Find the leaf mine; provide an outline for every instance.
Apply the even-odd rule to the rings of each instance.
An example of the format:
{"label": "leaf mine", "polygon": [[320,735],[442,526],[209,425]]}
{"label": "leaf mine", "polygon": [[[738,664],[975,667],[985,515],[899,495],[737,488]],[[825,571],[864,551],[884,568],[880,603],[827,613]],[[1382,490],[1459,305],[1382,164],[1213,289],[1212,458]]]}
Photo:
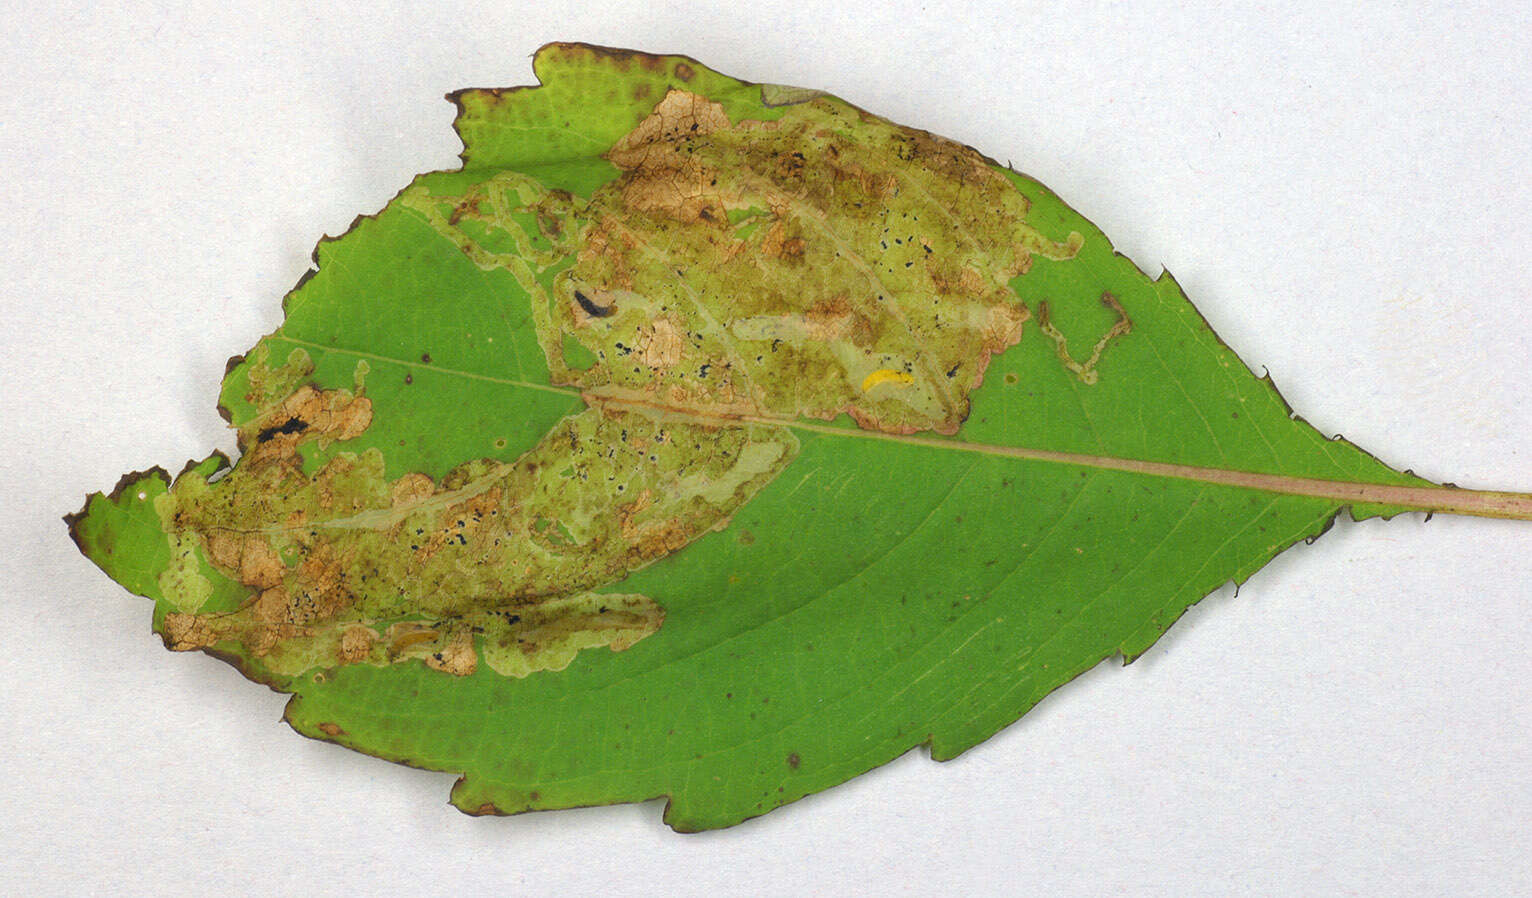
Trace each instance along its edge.
{"label": "leaf mine", "polygon": [[[1027,226],[1028,200],[975,151],[820,98],[798,103],[778,120],[731,122],[720,104],[684,90],[670,90],[644,119],[604,154],[622,174],[585,201],[514,174],[500,176],[462,196],[438,196],[416,187],[401,199],[479,266],[509,270],[529,294],[554,383],[578,387],[594,402],[640,403],[704,415],[831,418],[846,412],[863,427],[897,433],[956,433],[991,356],[1017,343],[1031,314],[1008,283],[1031,268],[1034,258],[1065,262],[1081,248],[1078,231],[1056,244]],[[573,344],[595,364],[571,365],[565,349]]]}
{"label": "leaf mine", "polygon": [[401,201],[481,268],[508,270],[529,294],[553,383],[580,389],[589,403],[514,463],[467,462],[437,484],[418,472],[387,482],[378,451],[337,455],[309,475],[297,452],[306,441],[351,441],[373,423],[367,396],[303,385],[279,398],[313,366],[297,351],[280,370],[253,364],[247,401],[263,410],[242,429],[249,450],[237,468],[216,484],[183,477],[160,505],[168,534],[199,537],[213,567],[256,592],[236,611],[197,614],[196,588],[165,585],[180,609],[165,618],[167,644],[178,651],[233,643],[276,673],[417,659],[434,669],[464,676],[515,646],[527,662],[490,661],[499,673],[562,669],[582,646],[625,647],[658,629],[664,612],[642,595],[609,603],[589,594],[719,526],[795,455],[796,439],[783,426],[694,422],[688,419],[851,415],[862,427],[897,433],[957,431],[991,356],[1017,343],[1030,314],[1007,283],[1042,258],[1067,261],[1079,250],[1079,234],[1057,245],[1026,227],[1027,200],[971,150],[819,99],[806,100],[777,122],[731,122],[719,103],[674,89],[604,155],[624,173],[586,202],[510,174],[458,197],[408,190]]}
{"label": "leaf mine", "polygon": [[[589,594],[716,527],[781,469],[795,453],[796,439],[784,429],[752,425],[721,429],[640,410],[592,408],[566,418],[532,450],[511,464],[483,460],[462,464],[437,483],[419,472],[387,480],[378,450],[337,454],[311,475],[303,472],[299,448],[312,441],[355,439],[373,423],[368,397],[304,386],[272,403],[246,427],[248,451],[239,465],[215,483],[189,473],[155,503],[167,535],[180,543],[196,537],[214,568],[252,589],[253,597],[237,610],[198,614],[198,590],[167,585],[166,640],[175,651],[234,644],[275,672],[287,674],[354,663],[385,664],[414,658],[450,674],[473,673],[481,650],[489,667],[512,676],[567,666],[576,649],[599,645],[622,649],[659,628],[664,612],[647,597]],[[253,384],[280,383],[283,377],[256,363]]]}

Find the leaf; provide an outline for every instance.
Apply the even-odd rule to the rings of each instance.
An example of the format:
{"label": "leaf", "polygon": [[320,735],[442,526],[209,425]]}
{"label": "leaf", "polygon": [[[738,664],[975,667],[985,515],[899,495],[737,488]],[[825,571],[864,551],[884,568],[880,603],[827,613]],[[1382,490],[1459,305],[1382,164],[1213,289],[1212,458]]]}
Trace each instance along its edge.
{"label": "leaf", "polygon": [[420,176],[382,211],[316,250],[317,269],[286,297],[284,325],[230,365],[219,406],[240,437],[237,465],[217,453],[172,478],[160,469],[129,476],[69,520],[80,549],[128,589],[155,600],[154,626],[173,650],[205,650],[292,697],[286,717],[299,732],[403,763],[462,773],[451,800],[470,814],[669,798],[666,820],[680,830],[726,826],[855,776],[924,743],[941,760],[983,741],[1071,678],[1109,657],[1137,658],[1194,602],[1227,581],[1242,582],[1288,545],[1320,535],[1344,509],[1358,518],[1416,510],[1532,518],[1532,496],[1441,488],[1317,432],[1216,338],[1167,273],[1151,280],[1046,188],[953,142],[890,123],[815,91],[740,83],[688,59],[555,43],[537,53],[538,88],[457,93],[464,167]]}

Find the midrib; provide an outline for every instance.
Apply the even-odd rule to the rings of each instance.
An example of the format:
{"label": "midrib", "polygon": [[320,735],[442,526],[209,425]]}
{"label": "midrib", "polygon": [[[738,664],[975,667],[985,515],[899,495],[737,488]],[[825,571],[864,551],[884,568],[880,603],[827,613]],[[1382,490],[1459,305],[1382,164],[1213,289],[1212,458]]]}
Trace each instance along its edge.
{"label": "midrib", "polygon": [[604,396],[589,391],[498,377],[317,343],[282,334],[280,329],[271,336],[299,346],[509,386],[565,395],[591,404],[645,408],[698,422],[726,425],[748,423],[783,427],[835,437],[880,441],[931,448],[1201,482],[1273,493],[1324,499],[1343,504],[1381,505],[1434,513],[1523,520],[1532,520],[1532,494],[1462,489],[1451,485],[1405,486],[1291,476],[1089,454],[965,442],[960,439],[886,433],[770,416],[713,414],[690,408],[674,407],[624,397]]}

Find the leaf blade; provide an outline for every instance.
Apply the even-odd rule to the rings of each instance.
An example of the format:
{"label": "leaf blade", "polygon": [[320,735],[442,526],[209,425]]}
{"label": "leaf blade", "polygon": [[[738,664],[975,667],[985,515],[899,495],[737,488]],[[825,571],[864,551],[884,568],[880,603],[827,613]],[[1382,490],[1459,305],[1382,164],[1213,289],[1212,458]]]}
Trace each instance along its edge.
{"label": "leaf blade", "polygon": [[[1011,288],[1054,332],[1029,327],[1021,342],[995,358],[957,440],[868,433],[839,425],[761,417],[799,431],[803,454],[724,528],[608,587],[659,595],[669,615],[661,631],[620,654],[589,653],[557,676],[507,680],[482,670],[461,679],[419,666],[349,666],[278,682],[297,693],[288,718],[302,732],[421,766],[470,771],[453,800],[468,812],[547,808],[671,795],[669,819],[678,828],[720,827],[833,784],[930,740],[936,757],[950,757],[1000,729],[1057,686],[1112,654],[1138,655],[1192,602],[1230,578],[1238,582],[1295,540],[1319,534],[1349,500],[1272,495],[1270,490],[1086,463],[1114,459],[1292,478],[1295,471],[1431,490],[1348,445],[1331,442],[1290,414],[1270,383],[1256,379],[1209,330],[1170,277],[1150,281],[1100,234],[1038,184],[1012,178],[1033,207],[1028,223],[1065,242],[1073,231],[1086,235],[1080,257],[1068,263],[1039,259]],[[504,311],[533,296],[504,271],[485,271],[400,203],[322,246],[319,274],[295,290],[267,358],[302,348],[314,363],[314,383],[327,391],[364,386],[385,431],[303,449],[304,471],[356,449],[378,449],[390,478],[417,470],[442,477],[454,464],[473,457],[512,462],[580,403],[578,391],[554,384],[533,338],[531,315]],[[711,82],[732,116],[767,120],[788,112],[760,105],[759,91],[694,66],[694,60],[649,58],[606,70],[603,53],[555,46],[538,57],[545,87],[511,94],[462,94],[465,173],[424,176],[416,185],[442,197],[464,192],[500,167],[588,196],[619,172],[603,160],[560,163],[570,146],[611,146],[653,107],[659,87]],[[429,377],[463,386],[486,407],[523,417],[514,435],[483,439],[498,423],[444,406]],[[500,322],[508,354],[434,324],[443,292],[468,298],[456,322]],[[257,422],[260,408],[241,401],[254,359],[232,372],[224,394],[236,427]],[[583,117],[559,128],[545,123],[573,98],[622,101],[586,104]],[[1003,672],[975,679],[961,672],[987,654],[1000,655]],[[497,118],[530,97],[540,129]],[[1109,293],[1134,325],[1132,340],[1105,338],[1117,323]],[[1406,507],[1393,494],[1360,510],[1393,515]],[[1120,426],[1151,408],[1169,427]],[[1142,520],[1107,513],[1123,506],[1141,509]],[[1068,594],[1078,606],[1067,612],[1055,600]]]}

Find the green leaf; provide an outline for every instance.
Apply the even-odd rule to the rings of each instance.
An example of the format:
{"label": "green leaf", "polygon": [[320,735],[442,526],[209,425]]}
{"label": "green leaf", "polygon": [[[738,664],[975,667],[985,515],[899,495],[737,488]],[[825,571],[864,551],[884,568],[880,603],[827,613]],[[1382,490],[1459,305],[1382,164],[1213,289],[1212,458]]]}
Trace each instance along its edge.
{"label": "green leaf", "polygon": [[383,210],[317,249],[316,270],[286,297],[284,324],[229,367],[219,406],[239,435],[239,463],[214,455],[171,478],[161,470],[130,476],[69,520],[81,550],[128,589],[155,600],[154,626],[172,650],[205,650],[293,697],[286,717],[299,732],[399,762],[461,773],[452,801],[472,814],[668,798],[667,821],[680,830],[726,826],[850,778],[922,744],[947,759],[982,741],[1103,658],[1139,656],[1196,600],[1228,581],[1242,582],[1288,545],[1320,535],[1344,509],[1359,518],[1413,510],[1532,518],[1532,496],[1438,487],[1311,428],[1219,341],[1168,274],[1148,278],[1044,186],[949,141],[890,123],[815,91],[738,82],[691,60],[556,43],[537,53],[538,88],[457,93],[463,168],[420,176]]}

